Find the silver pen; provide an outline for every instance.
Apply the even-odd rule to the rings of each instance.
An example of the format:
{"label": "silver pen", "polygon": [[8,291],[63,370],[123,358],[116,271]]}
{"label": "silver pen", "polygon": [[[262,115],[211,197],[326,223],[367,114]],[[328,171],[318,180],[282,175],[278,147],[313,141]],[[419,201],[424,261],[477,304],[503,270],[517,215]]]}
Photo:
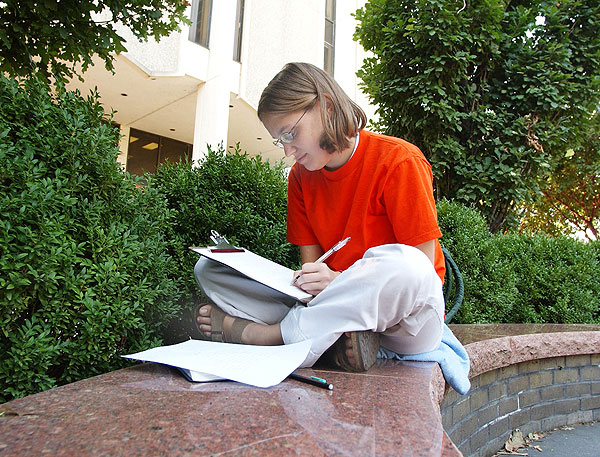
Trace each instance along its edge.
{"label": "silver pen", "polygon": [[[314,263],[320,263],[324,262],[327,258],[340,249],[346,245],[350,239],[350,237],[347,237],[336,244],[330,249],[318,258]],[[293,280],[292,285],[296,285],[295,284],[298,279],[302,274],[300,274]]]}

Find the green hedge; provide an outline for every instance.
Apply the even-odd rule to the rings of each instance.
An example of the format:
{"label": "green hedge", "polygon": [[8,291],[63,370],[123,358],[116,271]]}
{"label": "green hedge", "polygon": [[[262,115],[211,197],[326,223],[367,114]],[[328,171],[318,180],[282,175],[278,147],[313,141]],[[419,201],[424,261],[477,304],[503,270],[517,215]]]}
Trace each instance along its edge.
{"label": "green hedge", "polygon": [[214,151],[209,148],[204,158],[192,167],[190,163],[180,162],[160,167],[156,174],[147,176],[149,189],[155,189],[163,195],[173,216],[169,237],[171,255],[177,259],[182,280],[186,282],[189,295],[197,295],[198,289],[192,274],[194,265],[199,256],[189,250],[189,246],[210,244],[209,234],[213,229],[226,237],[232,243],[249,249],[254,252],[291,268],[299,268],[300,263],[298,249],[286,242],[287,182],[282,162],[272,165],[258,157],[251,157],[238,149],[227,154],[223,149]]}
{"label": "green hedge", "polygon": [[452,323],[600,323],[600,283],[597,276],[600,271],[600,247],[598,242],[586,243],[567,237],[552,237],[542,234],[502,234],[492,235],[488,230],[483,216],[475,210],[443,199],[438,204],[439,221],[443,234],[442,243],[449,249],[463,274],[465,289],[465,300]]}
{"label": "green hedge", "polygon": [[161,327],[179,311],[180,281],[174,260],[168,255],[164,234],[170,223],[170,215],[163,197],[153,189],[142,191],[121,170],[117,162],[118,130],[102,120],[103,110],[95,94],[86,99],[75,93],[60,91],[52,97],[47,83],[34,80],[20,82],[0,77],[0,249],[0,402],[118,368],[126,363],[118,356],[160,344]]}

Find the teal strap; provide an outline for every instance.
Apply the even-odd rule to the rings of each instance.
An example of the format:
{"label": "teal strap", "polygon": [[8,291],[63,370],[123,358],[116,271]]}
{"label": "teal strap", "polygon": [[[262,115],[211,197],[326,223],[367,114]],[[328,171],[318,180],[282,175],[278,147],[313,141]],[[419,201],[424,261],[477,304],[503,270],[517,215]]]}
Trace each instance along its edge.
{"label": "teal strap", "polygon": [[452,292],[454,292],[454,299],[451,301],[452,305],[450,311],[446,314],[444,322],[448,325],[456,313],[460,308],[464,299],[464,284],[462,275],[457,265],[453,259],[450,253],[446,248],[442,248],[443,253],[445,258],[446,272],[444,288],[444,300],[447,305],[450,301]]}

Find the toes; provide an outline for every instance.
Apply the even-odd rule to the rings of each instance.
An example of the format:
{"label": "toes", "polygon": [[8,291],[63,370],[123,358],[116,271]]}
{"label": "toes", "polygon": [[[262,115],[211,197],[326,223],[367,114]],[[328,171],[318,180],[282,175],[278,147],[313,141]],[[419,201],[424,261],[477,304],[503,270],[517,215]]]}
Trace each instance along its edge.
{"label": "toes", "polygon": [[208,336],[210,335],[211,329],[210,325],[202,324],[198,326],[198,327],[201,332]]}
{"label": "toes", "polygon": [[210,327],[211,321],[210,317],[199,317],[198,316],[197,321],[198,326],[205,325],[209,325]]}
{"label": "toes", "polygon": [[346,355],[350,363],[354,362],[354,354],[352,349],[347,349],[346,351]]}
{"label": "toes", "polygon": [[349,364],[354,367],[356,362],[354,357],[354,353],[353,349],[352,340],[349,334],[347,334],[348,338],[347,336],[345,343],[346,348],[345,353]]}
{"label": "toes", "polygon": [[212,308],[210,304],[206,304],[206,305],[200,307],[199,311],[199,315],[204,316],[209,316],[210,314],[211,308]]}
{"label": "toes", "polygon": [[211,338],[211,320],[210,316],[211,310],[211,305],[205,305],[200,307],[197,314],[196,319],[197,325],[199,329],[206,337]]}
{"label": "toes", "polygon": [[196,319],[199,325],[200,324],[206,324],[206,323],[210,324],[210,317],[211,305],[205,305],[201,307],[200,307],[197,314]]}

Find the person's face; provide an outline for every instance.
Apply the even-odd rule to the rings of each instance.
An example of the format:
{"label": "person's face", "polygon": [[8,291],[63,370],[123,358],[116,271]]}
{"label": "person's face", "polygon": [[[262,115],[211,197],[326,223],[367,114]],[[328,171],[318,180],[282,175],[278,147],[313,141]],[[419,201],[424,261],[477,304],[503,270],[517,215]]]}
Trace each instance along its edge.
{"label": "person's face", "polygon": [[304,109],[287,113],[268,113],[263,116],[263,124],[275,140],[279,139],[284,133],[293,132],[293,138],[291,142],[282,144],[286,157],[292,157],[309,171],[314,171],[326,167],[335,168],[339,159],[340,154],[336,153],[330,154],[327,150],[320,148],[320,140],[324,131],[321,119],[319,101],[303,115]]}

